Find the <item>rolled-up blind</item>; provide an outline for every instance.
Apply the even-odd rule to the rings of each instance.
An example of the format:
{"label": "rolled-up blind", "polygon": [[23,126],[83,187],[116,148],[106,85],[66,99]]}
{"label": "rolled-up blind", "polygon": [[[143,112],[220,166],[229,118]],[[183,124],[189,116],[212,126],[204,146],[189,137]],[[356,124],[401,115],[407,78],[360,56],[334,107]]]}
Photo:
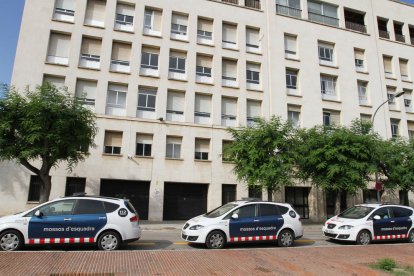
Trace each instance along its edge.
{"label": "rolled-up blind", "polygon": [[222,113],[223,115],[227,115],[236,116],[237,114],[237,101],[236,99],[228,98],[222,98]]}
{"label": "rolled-up blind", "polygon": [[115,42],[113,43],[112,52],[112,60],[130,61],[131,48],[131,46],[130,44]]}
{"label": "rolled-up blind", "polygon": [[202,19],[199,18],[198,21],[198,30],[204,30],[202,31],[212,32],[213,30],[213,22],[212,20]]}
{"label": "rolled-up blind", "polygon": [[78,80],[76,86],[76,96],[80,97],[84,97],[88,99],[95,99],[96,97],[97,83],[96,81]]}
{"label": "rolled-up blind", "polygon": [[184,112],[184,98],[185,94],[181,92],[173,92],[169,91],[168,93],[167,102],[167,109],[170,110],[175,111],[179,111]]}
{"label": "rolled-up blind", "polygon": [[224,23],[222,29],[223,42],[224,41],[236,43],[237,39],[237,25],[232,25]]}
{"label": "rolled-up blind", "polygon": [[261,103],[260,101],[248,100],[247,103],[247,117],[255,118],[256,117],[260,117],[261,115]]}
{"label": "rolled-up blind", "polygon": [[132,5],[118,4],[116,10],[117,13],[119,14],[131,16],[134,16],[134,11],[135,7]]}
{"label": "rolled-up blind", "polygon": [[64,57],[68,58],[69,57],[70,45],[70,35],[63,34],[57,33],[51,33],[49,44],[48,55],[51,56],[60,57]]}
{"label": "rolled-up blind", "polygon": [[88,19],[92,19],[97,21],[104,22],[105,16],[105,11],[106,1],[102,0],[88,0],[87,3],[86,13],[85,17]]}
{"label": "rolled-up blind", "polygon": [[223,60],[222,65],[222,72],[223,76],[228,77],[236,78],[237,76],[237,63],[236,61],[228,60]]}
{"label": "rolled-up blind", "polygon": [[122,146],[122,132],[116,132],[106,131],[105,134],[105,146],[109,146],[120,147]]}
{"label": "rolled-up blind", "polygon": [[67,10],[71,10],[74,11],[75,9],[75,0],[56,0],[55,8],[59,8]]}
{"label": "rolled-up blind", "polygon": [[211,96],[208,95],[196,94],[195,99],[195,111],[198,112],[211,113]]}
{"label": "rolled-up blind", "polygon": [[203,55],[197,55],[196,64],[197,66],[201,66],[209,68],[212,68],[212,57]]}
{"label": "rolled-up blind", "polygon": [[88,54],[100,56],[101,48],[101,40],[89,38],[84,37],[82,40],[81,53],[84,54]]}

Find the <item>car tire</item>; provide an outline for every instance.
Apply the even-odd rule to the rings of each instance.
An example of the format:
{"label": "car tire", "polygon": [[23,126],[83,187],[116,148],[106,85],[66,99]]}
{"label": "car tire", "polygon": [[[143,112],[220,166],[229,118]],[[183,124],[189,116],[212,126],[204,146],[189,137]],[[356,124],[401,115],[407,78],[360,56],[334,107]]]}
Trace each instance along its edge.
{"label": "car tire", "polygon": [[361,245],[367,245],[371,243],[372,239],[370,232],[366,230],[363,230],[358,233],[356,241],[356,244]]}
{"label": "car tire", "polygon": [[212,249],[223,249],[226,243],[226,237],[224,233],[220,231],[211,231],[213,232],[209,233],[206,239],[206,244],[207,248]]}
{"label": "car tire", "polygon": [[99,249],[105,251],[112,251],[118,249],[122,241],[118,233],[114,231],[106,231],[99,236],[97,244]]}
{"label": "car tire", "polygon": [[294,241],[294,235],[292,231],[287,229],[286,230],[282,230],[279,234],[278,238],[277,243],[279,247],[290,247],[293,245]]}
{"label": "car tire", "polygon": [[0,236],[0,249],[3,251],[16,251],[22,248],[24,243],[24,239],[21,233],[17,231],[13,230],[7,230],[3,232],[2,232]]}
{"label": "car tire", "polygon": [[414,229],[413,229],[409,232],[408,237],[408,242],[410,243],[414,243]]}

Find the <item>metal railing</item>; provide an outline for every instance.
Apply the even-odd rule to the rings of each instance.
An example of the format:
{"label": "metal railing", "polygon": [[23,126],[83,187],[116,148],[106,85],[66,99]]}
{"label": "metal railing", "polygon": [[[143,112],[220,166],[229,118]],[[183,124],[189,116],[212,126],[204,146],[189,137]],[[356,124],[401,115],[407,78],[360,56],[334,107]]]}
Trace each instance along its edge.
{"label": "metal railing", "polygon": [[279,14],[288,15],[294,17],[300,18],[302,17],[301,14],[302,10],[287,6],[276,4],[276,13]]}
{"label": "metal railing", "polygon": [[410,37],[411,44],[414,45],[414,37]]}
{"label": "metal railing", "polygon": [[238,5],[238,0],[222,0],[222,2],[224,2]]}
{"label": "metal railing", "polygon": [[401,42],[405,42],[405,36],[401,34],[395,34],[395,40]]}
{"label": "metal railing", "polygon": [[335,26],[339,26],[339,19],[337,18],[332,17],[323,15],[322,14],[314,13],[309,11],[308,14],[308,18],[310,21],[322,23],[328,25]]}
{"label": "metal railing", "polygon": [[388,31],[382,30],[378,30],[379,34],[380,37],[383,38],[390,39],[390,35]]}
{"label": "metal railing", "polygon": [[367,33],[366,25],[361,24],[349,21],[345,21],[345,25],[347,29],[351,29],[359,32]]}
{"label": "metal railing", "polygon": [[245,0],[245,7],[248,7],[256,9],[261,9],[261,5],[260,0]]}

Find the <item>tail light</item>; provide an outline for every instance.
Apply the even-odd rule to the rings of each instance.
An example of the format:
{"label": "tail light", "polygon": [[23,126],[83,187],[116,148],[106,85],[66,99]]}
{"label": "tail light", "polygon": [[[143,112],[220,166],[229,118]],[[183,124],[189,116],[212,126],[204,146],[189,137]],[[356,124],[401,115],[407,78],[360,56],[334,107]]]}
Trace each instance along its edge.
{"label": "tail light", "polygon": [[138,222],[139,220],[138,216],[136,215],[130,218],[130,222]]}

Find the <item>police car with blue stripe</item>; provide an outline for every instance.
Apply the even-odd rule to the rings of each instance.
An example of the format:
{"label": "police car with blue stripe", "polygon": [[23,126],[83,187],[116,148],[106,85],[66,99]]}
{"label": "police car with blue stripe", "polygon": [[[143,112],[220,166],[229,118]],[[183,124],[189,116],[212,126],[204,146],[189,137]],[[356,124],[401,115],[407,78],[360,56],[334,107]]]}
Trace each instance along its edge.
{"label": "police car with blue stripe", "polygon": [[182,229],[182,239],[191,243],[199,243],[206,244],[207,247],[217,249],[222,248],[228,243],[234,243],[254,241],[272,241],[283,247],[292,246],[295,239],[297,239],[303,236],[303,229],[300,217],[296,212],[289,204],[281,203],[254,201],[247,200],[231,202],[200,216],[193,218],[186,222]]}
{"label": "police car with blue stripe", "polygon": [[326,221],[322,229],[324,236],[331,239],[346,241],[352,241],[362,245],[367,245],[374,241],[392,240],[401,241],[406,241],[414,243],[414,227],[413,223],[414,217],[414,209],[406,206],[391,204],[362,204],[351,207],[342,213]]}
{"label": "police car with blue stripe", "polygon": [[108,251],[117,249],[121,243],[125,243],[140,239],[141,231],[139,224],[139,217],[135,209],[128,200],[122,199],[80,195],[61,198],[50,201],[24,212],[14,215],[0,218],[0,249],[4,251],[12,251],[20,249],[25,245],[60,244],[97,244],[99,249]]}

